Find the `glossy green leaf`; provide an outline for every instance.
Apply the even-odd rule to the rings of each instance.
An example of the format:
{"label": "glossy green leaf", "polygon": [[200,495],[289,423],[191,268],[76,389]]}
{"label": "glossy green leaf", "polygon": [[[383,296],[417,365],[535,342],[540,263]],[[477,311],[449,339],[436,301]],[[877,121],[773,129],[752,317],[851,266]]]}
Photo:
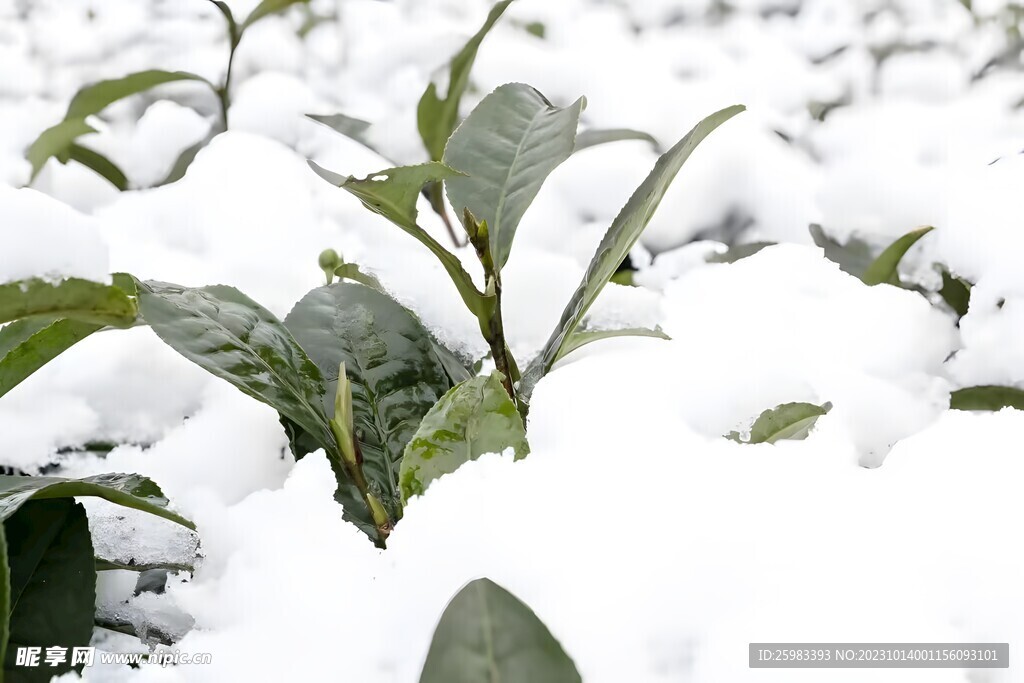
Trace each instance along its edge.
{"label": "glossy green leaf", "polygon": [[997,411],[1008,407],[1024,411],[1024,390],[1010,386],[1002,386],[988,385],[965,388],[952,392],[950,400],[950,408],[954,410],[971,411]]}
{"label": "glossy green leaf", "polygon": [[148,281],[139,284],[139,306],[143,317],[163,341],[187,358],[216,376],[226,380],[245,393],[271,406],[298,424],[334,457],[338,457],[322,406],[324,383],[321,373],[281,322],[269,311],[234,288],[219,285],[201,288],[188,288],[166,283]]}
{"label": "glossy green leaf", "polygon": [[9,610],[2,615],[10,624],[4,667],[7,680],[28,683],[46,683],[51,677],[71,670],[70,661],[57,666],[15,667],[17,647],[42,647],[41,665],[47,648],[57,646],[68,648],[68,654],[75,647],[88,646],[93,630],[96,577],[91,538],[84,507],[67,498],[28,502],[5,520],[3,524],[9,570]]}
{"label": "glossy green leaf", "polygon": [[68,319],[51,320],[44,318],[27,318],[10,323],[0,330],[0,398],[37,370],[79,341],[103,327],[99,325]]}
{"label": "glossy green leaf", "polygon": [[150,513],[194,530],[194,524],[185,518],[167,509],[168,501],[156,483],[142,475],[109,473],[76,479],[42,476],[0,476],[0,519],[7,519],[27,501],[82,496],[98,497],[122,506]]}
{"label": "glossy green leaf", "polygon": [[522,419],[503,386],[500,372],[486,376],[473,378],[451,389],[428,412],[405,450],[400,477],[403,500],[422,494],[432,481],[487,453],[501,452],[510,447],[514,449],[516,460],[524,457],[530,452]]}
{"label": "glossy green leaf", "polygon": [[68,159],[79,163],[101,176],[121,191],[128,190],[128,179],[119,167],[103,155],[89,148],[76,144],[71,144],[68,150]]}
{"label": "glossy green leaf", "polygon": [[658,141],[648,133],[626,128],[616,129],[592,129],[580,131],[576,137],[574,153],[591,147],[621,141],[643,141],[651,144],[656,150],[659,146]]}
{"label": "glossy green leaf", "polygon": [[450,386],[444,367],[436,355],[433,339],[415,316],[389,297],[371,288],[356,283],[338,283],[313,290],[300,300],[285,319],[285,325],[320,370],[324,380],[321,400],[326,414],[333,415],[339,365],[344,363],[352,394],[352,406],[356,435],[362,455],[364,473],[375,496],[381,501],[393,521],[401,516],[398,476],[404,450],[425,415]]}
{"label": "glossy green leaf", "polygon": [[917,229],[899,238],[879,255],[867,268],[861,278],[864,283],[870,286],[886,283],[899,286],[900,282],[898,271],[899,264],[909,249],[923,237],[933,230],[933,227],[927,226]]}
{"label": "glossy green leaf", "polygon": [[588,329],[579,329],[570,337],[567,343],[563,348],[562,353],[556,360],[556,362],[567,356],[577,349],[594,342],[619,337],[644,337],[671,340],[670,336],[663,332],[659,326],[654,329],[640,328],[628,328],[604,330]]}
{"label": "glossy green leaf", "polygon": [[138,316],[135,302],[120,288],[83,279],[73,278],[55,282],[34,278],[0,285],[0,323],[33,316],[64,317],[93,324],[126,327],[133,324]]}
{"label": "glossy green leaf", "polygon": [[70,103],[64,119],[81,119],[97,114],[114,102],[167,83],[182,81],[196,81],[213,88],[209,81],[195,74],[181,71],[173,72],[158,70],[149,70],[131,74],[120,78],[101,81],[87,86],[78,91]]}
{"label": "glossy green leaf", "polygon": [[308,3],[310,0],[262,0],[258,6],[254,9],[244,21],[240,28],[243,31],[255,23],[266,17],[283,11],[294,5],[302,3]]}
{"label": "glossy green leaf", "polygon": [[478,579],[465,586],[446,607],[436,628],[419,683],[580,683],[581,679],[572,659],[566,654],[558,641],[530,608],[509,592],[488,579]]}
{"label": "glossy green leaf", "polygon": [[449,66],[448,90],[443,99],[439,96],[437,85],[433,82],[429,84],[419,103],[417,112],[418,128],[425,147],[433,161],[440,161],[443,157],[446,143],[458,125],[459,111],[461,100],[469,84],[470,73],[482,41],[513,0],[503,0],[492,7],[483,26],[453,58]]}
{"label": "glossy green leaf", "polygon": [[831,411],[832,404],[828,402],[821,405],[795,402],[780,405],[761,413],[751,428],[749,438],[744,439],[739,432],[730,432],[725,438],[747,444],[774,443],[781,440],[801,440],[806,438],[819,418]]}
{"label": "glossy green leaf", "polygon": [[484,98],[452,135],[444,151],[444,164],[467,175],[447,178],[445,183],[450,203],[460,217],[467,207],[478,221],[486,221],[495,268],[499,271],[508,260],[516,230],[524,214],[537,195],[548,175],[572,154],[580,115],[585,105],[583,97],[568,108],[556,108],[540,92],[529,86],[515,83],[501,86]]}
{"label": "glossy green leaf", "polygon": [[599,246],[579,286],[566,307],[558,324],[542,351],[525,372],[519,388],[525,403],[528,399],[537,381],[549,372],[556,359],[563,355],[563,349],[604,287],[616,271],[654,214],[670,185],[686,161],[701,142],[719,126],[744,110],[744,106],[733,106],[711,115],[703,120],[671,149],[659,159],[651,173],[638,188],[613,222]]}
{"label": "glossy green leaf", "polygon": [[823,250],[825,258],[839,265],[840,269],[856,277],[861,278],[865,271],[875,260],[875,251],[870,244],[860,238],[852,236],[845,243],[841,243],[829,236],[820,225],[812,224],[809,228],[814,243]]}
{"label": "glossy green leaf", "polygon": [[31,165],[31,179],[34,180],[50,158],[68,154],[71,146],[77,138],[97,131],[81,119],[64,120],[42,132],[26,151],[26,158]]}
{"label": "glossy green leaf", "polygon": [[456,256],[447,250],[417,224],[418,209],[416,205],[422,189],[427,184],[439,182],[461,174],[438,162],[388,169],[361,179],[337,174],[327,170],[310,161],[309,165],[324,180],[347,191],[360,199],[366,208],[384,217],[426,246],[439,260],[457,288],[466,306],[482,321],[489,321],[494,297],[487,297],[480,293]]}

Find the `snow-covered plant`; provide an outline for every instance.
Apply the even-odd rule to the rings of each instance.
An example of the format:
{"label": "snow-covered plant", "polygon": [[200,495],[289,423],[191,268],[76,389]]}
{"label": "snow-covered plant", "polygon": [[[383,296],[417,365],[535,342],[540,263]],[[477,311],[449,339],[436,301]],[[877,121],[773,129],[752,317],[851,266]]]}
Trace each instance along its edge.
{"label": "snow-covered plant", "polygon": [[113,103],[167,83],[189,81],[203,84],[215,95],[220,117],[212,124],[210,132],[205,138],[181,152],[169,174],[160,184],[173,182],[181,178],[200,150],[218,134],[227,130],[233,65],[235,53],[247,29],[266,17],[308,0],[262,0],[244,20],[237,21],[227,4],[219,0],[209,0],[225,18],[229,48],[229,53],[223,81],[219,85],[197,74],[181,71],[148,70],[94,83],[80,89],[72,99],[63,120],[42,132],[25,153],[31,165],[30,182],[35,179],[49,159],[56,158],[62,165],[72,160],[83,165],[104,178],[120,190],[128,190],[129,182],[123,171],[112,161],[100,153],[77,142],[78,137],[97,131],[86,121],[89,117],[97,115]]}

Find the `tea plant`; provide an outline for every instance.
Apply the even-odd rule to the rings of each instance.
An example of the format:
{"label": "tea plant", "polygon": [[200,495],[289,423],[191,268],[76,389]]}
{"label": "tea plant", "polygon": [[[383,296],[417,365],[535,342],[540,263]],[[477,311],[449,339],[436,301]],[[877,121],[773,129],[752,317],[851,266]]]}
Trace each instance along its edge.
{"label": "tea plant", "polygon": [[205,138],[182,152],[167,176],[160,184],[167,184],[180,179],[196,156],[216,135],[227,130],[233,65],[236,51],[247,29],[266,17],[308,0],[264,0],[242,21],[236,21],[228,5],[219,0],[209,0],[220,12],[225,19],[229,46],[229,52],[223,83],[216,84],[194,73],[178,71],[149,70],[135,73],[116,79],[101,81],[82,88],[73,98],[62,121],[44,131],[26,151],[26,157],[31,165],[30,183],[36,178],[48,160],[55,157],[62,164],[74,161],[90,169],[122,191],[128,189],[130,183],[123,171],[113,162],[98,152],[77,142],[78,137],[97,132],[87,121],[88,117],[100,114],[104,109],[115,102],[168,83],[190,81],[204,85],[216,96],[220,116]]}

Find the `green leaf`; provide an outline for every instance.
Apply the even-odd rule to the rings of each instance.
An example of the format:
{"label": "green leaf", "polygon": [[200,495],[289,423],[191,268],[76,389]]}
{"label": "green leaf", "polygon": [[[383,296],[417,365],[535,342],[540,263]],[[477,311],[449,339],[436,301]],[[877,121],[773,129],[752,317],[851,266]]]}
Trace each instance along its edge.
{"label": "green leaf", "polygon": [[946,268],[941,268],[942,286],[938,293],[942,298],[959,317],[966,315],[969,309],[970,300],[972,285],[967,280],[953,276]]}
{"label": "green leaf", "polygon": [[861,277],[862,281],[870,286],[886,283],[900,286],[898,271],[899,263],[911,247],[935,228],[927,226],[917,229],[899,238],[883,251],[881,255],[870,264]]}
{"label": "green leaf", "polygon": [[338,283],[313,290],[300,300],[285,319],[285,325],[320,370],[324,380],[321,400],[325,413],[333,416],[340,364],[344,363],[352,394],[352,406],[357,440],[362,454],[364,472],[374,494],[384,505],[391,519],[396,521],[401,515],[401,502],[398,490],[398,476],[404,450],[423,418],[450,386],[444,367],[436,355],[434,342],[422,324],[406,309],[386,295],[360,284]]}
{"label": "green leaf", "polygon": [[72,143],[68,149],[69,160],[75,161],[85,166],[105,179],[120,191],[128,190],[128,179],[118,166],[101,154],[91,149]]}
{"label": "green leaf", "polygon": [[735,431],[725,435],[728,439],[747,444],[774,443],[780,440],[801,440],[806,438],[818,419],[829,412],[833,406],[829,401],[819,406],[807,403],[786,403],[765,411],[754,421],[748,440],[743,440],[741,434]]}
{"label": "green leaf", "polygon": [[663,332],[659,326],[654,329],[640,328],[629,328],[605,330],[587,329],[580,329],[571,335],[560,356],[556,358],[556,362],[567,356],[576,350],[590,343],[606,339],[621,337],[643,337],[656,338],[664,340],[671,340],[670,336]]}
{"label": "green leaf", "polygon": [[66,119],[42,132],[26,151],[26,158],[32,166],[31,180],[35,179],[46,163],[51,157],[67,155],[74,141],[79,137],[97,131],[81,119]]}
{"label": "green leaf", "polygon": [[951,393],[950,408],[954,410],[969,411],[997,411],[1008,407],[1024,411],[1024,390],[1009,386],[990,386],[978,386],[960,389]]}
{"label": "green leaf", "polygon": [[282,323],[269,311],[234,288],[219,285],[201,288],[189,288],[167,283],[148,281],[139,283],[139,305],[143,317],[161,339],[185,357],[254,398],[269,405],[298,424],[326,448],[329,456],[340,457],[323,410],[324,381],[320,372]]}
{"label": "green leaf", "polygon": [[437,626],[420,679],[420,683],[580,683],[581,678],[571,658],[566,654],[558,641],[530,608],[506,590],[488,579],[478,579],[465,586],[447,606]]}
{"label": "green leaf", "polygon": [[386,293],[380,281],[372,274],[363,272],[357,264],[353,263],[343,263],[334,270],[334,275],[341,280],[348,279],[357,282],[381,292]]}
{"label": "green leaf", "polygon": [[574,153],[592,147],[614,142],[632,140],[649,142],[655,149],[659,149],[659,143],[654,137],[647,133],[625,128],[615,129],[591,129],[579,132],[576,137]]}
{"label": "green leaf", "polygon": [[549,372],[556,359],[563,355],[563,349],[604,287],[616,271],[654,214],[671,183],[696,147],[719,126],[744,110],[744,106],[738,105],[720,111],[704,119],[671,149],[659,159],[651,173],[636,190],[609,228],[597,250],[580,284],[566,307],[558,324],[542,351],[526,370],[519,389],[526,402],[538,380]]}
{"label": "green leaf", "polygon": [[216,87],[204,78],[195,74],[181,71],[173,72],[158,70],[149,70],[131,74],[120,78],[101,81],[85,87],[78,91],[69,105],[64,120],[84,119],[88,116],[97,114],[114,102],[167,83],[181,81],[194,81],[202,83],[216,91]]}
{"label": "green leaf", "polygon": [[136,321],[137,309],[135,302],[120,288],[83,279],[71,278],[53,283],[37,278],[0,284],[0,323],[33,316],[62,317],[95,324],[122,327],[130,326]]}
{"label": "green leaf", "polygon": [[422,494],[432,481],[487,453],[500,452],[510,447],[514,449],[516,459],[521,459],[530,452],[522,419],[503,386],[501,373],[495,372],[488,376],[473,378],[451,389],[428,412],[405,450],[400,476],[403,500]]}
{"label": "green leaf", "polygon": [[29,318],[13,322],[0,329],[0,398],[37,370],[79,341],[103,327],[99,325],[68,319],[51,320],[44,318]]}
{"label": "green leaf", "polygon": [[244,31],[255,23],[270,15],[281,12],[296,4],[309,2],[309,0],[262,0],[258,6],[254,9],[244,21],[240,27],[240,31]]}
{"label": "green leaf", "polygon": [[842,244],[828,236],[820,225],[813,224],[808,228],[815,244],[823,249],[825,258],[839,265],[841,270],[859,278],[875,260],[874,251],[871,245],[862,239],[851,236],[846,243]]}
{"label": "green leaf", "polygon": [[[96,577],[91,538],[84,508],[70,498],[29,502],[3,523],[9,574],[9,606],[2,619],[10,624],[4,665],[8,680],[30,683],[45,683],[53,676],[71,671],[70,660],[53,668],[44,664],[46,648],[57,646],[68,648],[68,656],[74,647],[88,646],[93,630]],[[18,647],[42,647],[39,667],[14,667]]]}
{"label": "green leaf", "polygon": [[438,162],[388,169],[362,179],[336,174],[323,168],[309,160],[310,167],[324,180],[347,191],[360,199],[366,208],[384,217],[426,246],[439,260],[457,288],[465,304],[483,324],[489,323],[493,299],[480,293],[456,256],[447,250],[416,223],[418,212],[416,204],[422,188],[428,184],[442,181],[462,174]]}
{"label": "green leaf", "polygon": [[418,128],[426,149],[432,161],[440,161],[443,157],[446,143],[458,124],[459,107],[463,96],[469,84],[470,73],[482,41],[513,0],[505,0],[493,6],[483,26],[453,58],[449,66],[448,90],[443,100],[439,97],[437,86],[434,82],[429,84],[419,103],[417,112]]}
{"label": "green leaf", "polygon": [[156,483],[142,475],[109,473],[77,479],[39,476],[0,476],[0,519],[6,520],[28,501],[81,496],[98,497],[122,506],[150,513],[194,530],[194,524],[185,518],[167,509],[168,501]]}
{"label": "green leaf", "polygon": [[457,215],[462,216],[467,207],[478,221],[486,221],[495,268],[499,271],[508,260],[517,226],[549,174],[572,154],[580,115],[585,105],[583,97],[567,109],[555,107],[537,90],[524,84],[507,84],[498,88],[482,101],[452,135],[444,151],[444,163],[467,175],[445,179],[448,197]]}
{"label": "green leaf", "polygon": [[205,137],[182,151],[177,158],[169,171],[167,176],[156,185],[158,187],[170,184],[176,182],[184,177],[188,169],[197,156],[199,152],[209,144],[219,131],[216,127]]}
{"label": "green leaf", "polygon": [[728,248],[725,252],[710,255],[706,258],[706,262],[711,263],[735,263],[735,262],[753,255],[770,246],[774,246],[775,242],[755,242],[751,243],[739,245]]}
{"label": "green leaf", "polygon": [[371,126],[369,122],[339,113],[331,115],[324,115],[306,114],[307,118],[326,126],[344,136],[354,140],[371,150],[377,152],[374,146],[367,140],[366,135]]}

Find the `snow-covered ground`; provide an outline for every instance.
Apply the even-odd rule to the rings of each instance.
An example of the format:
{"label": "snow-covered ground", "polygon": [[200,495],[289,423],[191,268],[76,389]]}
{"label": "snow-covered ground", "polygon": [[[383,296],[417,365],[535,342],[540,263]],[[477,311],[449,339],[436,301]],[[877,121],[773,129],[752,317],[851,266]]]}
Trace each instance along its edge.
{"label": "snow-covered ground", "polygon": [[[637,127],[669,146],[707,113],[738,102],[749,109],[705,142],[685,168],[632,256],[642,288],[608,286],[594,315],[605,322],[661,326],[674,340],[611,340],[576,353],[539,384],[531,406],[529,459],[489,455],[440,480],[411,504],[383,552],[341,519],[330,468],[320,453],[293,464],[275,413],[191,365],[144,328],[94,334],[0,399],[0,464],[31,472],[56,463],[67,477],[123,470],[151,476],[199,529],[203,559],[193,578],[173,581],[166,594],[131,597],[134,574],[104,572],[100,605],[186,634],[173,650],[213,653],[213,665],[166,668],[91,667],[86,678],[107,681],[334,680],[399,683],[416,681],[438,616],[465,582],[486,575],[530,604],[572,656],[586,682],[865,681],[858,671],[748,670],[748,642],[1010,642],[1012,662],[1024,658],[1024,589],[1022,412],[972,413],[948,411],[950,390],[981,384],[1024,385],[1024,231],[1018,203],[1024,176],[1024,70],[1010,46],[1017,17],[1002,1],[922,0],[517,0],[480,50],[467,107],[504,82],[529,82],[560,106],[586,95],[588,127]],[[147,68],[184,69],[218,81],[227,52],[219,13],[204,0],[0,0],[0,281],[56,273],[98,278],[115,271],[190,285],[230,283],[280,315],[322,279],[316,256],[328,246],[372,271],[446,343],[475,358],[488,351],[443,270],[420,245],[311,173],[304,160],[358,176],[392,164],[302,115],[342,111],[375,123],[369,135],[385,157],[404,163],[426,160],[415,127],[415,105],[428,79],[483,21],[487,0],[312,0],[311,13],[326,18],[298,35],[309,17],[300,10],[255,25],[238,50],[230,131],[215,138],[176,185],[120,192],[81,166],[50,162],[29,189],[24,150],[42,130],[60,120],[73,93],[85,83]],[[620,142],[580,152],[554,172],[522,224],[505,276],[505,324],[515,356],[526,360],[542,346],[608,224],[658,156],[644,142]],[[195,83],[178,83],[109,107],[86,143],[115,159],[137,188],[164,177],[180,151],[207,134],[215,101]],[[969,314],[957,321],[912,290],[866,286],[823,257],[807,230],[815,222],[840,241],[854,233],[882,245],[920,225],[937,226],[905,260],[911,277],[934,286],[936,262],[974,283]],[[792,400],[834,404],[806,441],[744,447],[720,437],[769,407]],[[992,683],[1021,680],[1011,670],[875,670],[869,680]],[[733,264],[705,263],[712,241],[781,243]],[[95,441],[121,444],[104,456],[67,451]],[[139,649],[129,637],[97,636],[104,649]],[[428,209],[420,217],[440,240],[444,229]],[[255,0],[234,0],[235,14],[243,17]],[[523,28],[536,21],[545,27],[542,39]]]}

